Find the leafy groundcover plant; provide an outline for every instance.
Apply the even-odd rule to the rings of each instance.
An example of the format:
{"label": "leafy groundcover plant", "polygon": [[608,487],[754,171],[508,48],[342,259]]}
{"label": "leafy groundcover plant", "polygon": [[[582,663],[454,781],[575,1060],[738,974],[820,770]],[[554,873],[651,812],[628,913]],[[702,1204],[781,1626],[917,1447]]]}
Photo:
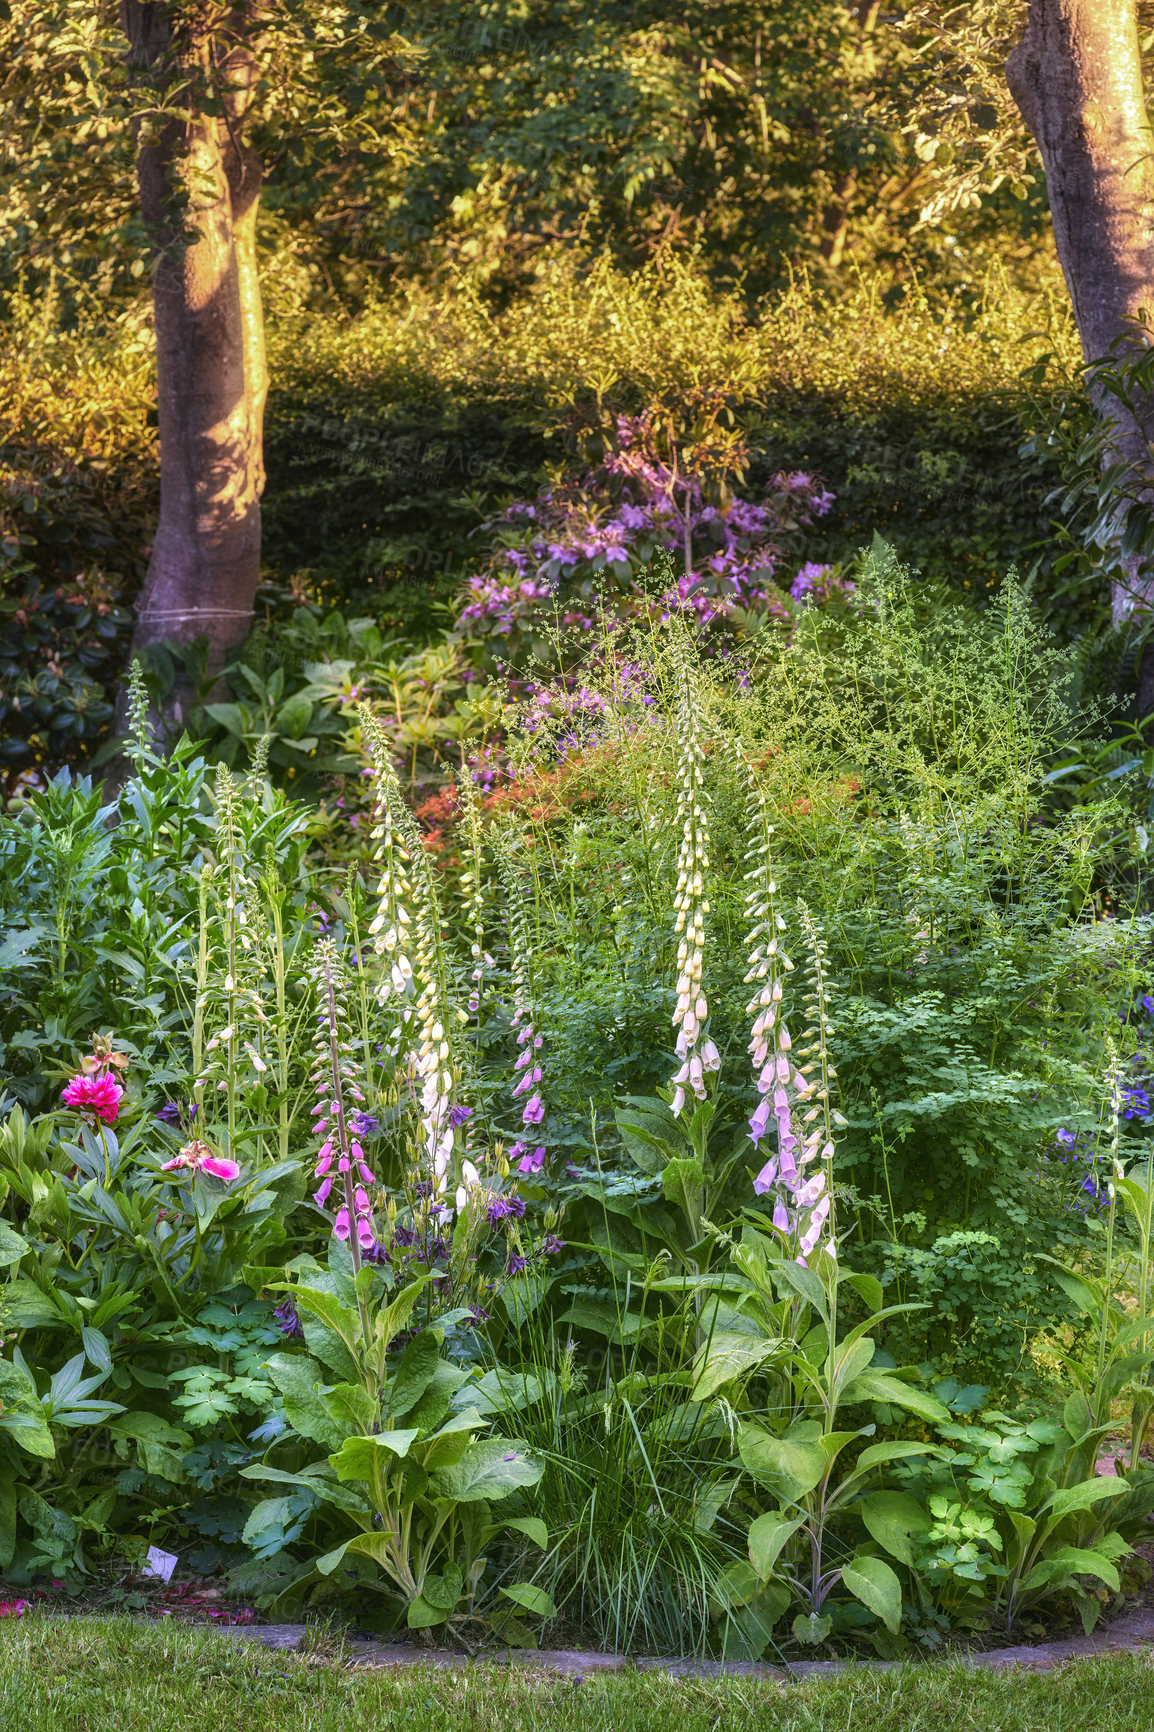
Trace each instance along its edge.
{"label": "leafy groundcover plant", "polygon": [[[1050,800],[1049,765],[1077,732],[1063,669],[1015,589],[980,617],[930,595],[883,560],[836,609],[801,607],[790,633],[703,653],[684,610],[601,622],[579,671],[541,679],[500,718],[513,776],[487,789],[483,762],[466,763],[430,834],[404,798],[409,749],[371,701],[355,712],[369,804],[354,848],[333,849],[333,820],[271,788],[259,741],[249,773],[209,768],[188,741],[157,755],[136,679],[130,777],[112,805],[64,774],[4,816],[4,1116],[0,1152],[0,1567],[15,1588],[126,1573],[155,1542],[278,1610],[346,1606],[361,1623],[533,1644],[548,1626],[617,1647],[757,1655],[782,1644],[868,1643],[880,1651],[1045,1613],[1091,1621],[1120,1592],[1154,1495],[1139,1450],[1149,1412],[1146,1279],[1150,1233],[1145,1125],[1124,1117],[1147,927],[1142,919],[1097,919],[1103,874],[1125,864],[1121,804]],[[1063,1166],[1058,1131],[1096,1156]],[[1095,1473],[1114,1438],[1122,1471]]]}

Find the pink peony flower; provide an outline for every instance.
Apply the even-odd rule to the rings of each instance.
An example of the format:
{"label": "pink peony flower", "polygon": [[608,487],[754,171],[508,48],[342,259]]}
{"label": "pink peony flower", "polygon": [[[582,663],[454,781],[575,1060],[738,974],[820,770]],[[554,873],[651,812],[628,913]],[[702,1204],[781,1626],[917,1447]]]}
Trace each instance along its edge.
{"label": "pink peony flower", "polygon": [[123,1089],[109,1074],[81,1075],[72,1079],[62,1092],[61,1098],[66,1105],[110,1124],[115,1122]]}
{"label": "pink peony flower", "polygon": [[208,1145],[195,1139],[185,1145],[175,1158],[163,1164],[161,1171],[173,1171],[185,1168],[194,1175],[198,1172],[205,1172],[229,1184],[240,1176],[240,1167],[238,1163],[228,1158],[214,1155]]}

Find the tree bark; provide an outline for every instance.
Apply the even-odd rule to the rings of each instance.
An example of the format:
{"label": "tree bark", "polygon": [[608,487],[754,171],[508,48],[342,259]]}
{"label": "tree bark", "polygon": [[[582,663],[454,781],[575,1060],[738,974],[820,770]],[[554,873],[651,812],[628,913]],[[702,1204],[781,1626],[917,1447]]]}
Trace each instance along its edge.
{"label": "tree bark", "polygon": [[[250,628],[260,569],[263,418],[267,381],[255,238],[262,169],[258,156],[243,140],[243,125],[259,71],[253,51],[254,12],[243,6],[223,15],[177,6],[176,1],[121,0],[121,20],[134,60],[157,89],[180,74],[182,119],[160,111],[143,116],[138,131],[138,175],[141,209],[152,244],[160,458],[160,512],[148,569],[137,607],[134,652],[161,641],[208,640],[207,672],[216,675]],[[211,33],[196,34],[204,17],[213,17]],[[178,691],[173,714],[178,723],[182,696]]]}
{"label": "tree bark", "polygon": [[[1087,365],[1137,354],[1154,339],[1154,328],[1141,323],[1154,306],[1154,150],[1144,97],[1135,0],[1030,0],[1023,41],[1009,54],[1006,70],[1010,91],[1037,145],[1045,171],[1056,245]],[[1154,404],[1149,398],[1126,405],[1096,386],[1090,373],[1090,389],[1110,431],[1113,460],[1128,465],[1132,494],[1154,504],[1154,462],[1151,450]],[[1132,563],[1112,584],[1116,623],[1154,599],[1154,583]],[[1154,707],[1154,685],[1145,707]]]}

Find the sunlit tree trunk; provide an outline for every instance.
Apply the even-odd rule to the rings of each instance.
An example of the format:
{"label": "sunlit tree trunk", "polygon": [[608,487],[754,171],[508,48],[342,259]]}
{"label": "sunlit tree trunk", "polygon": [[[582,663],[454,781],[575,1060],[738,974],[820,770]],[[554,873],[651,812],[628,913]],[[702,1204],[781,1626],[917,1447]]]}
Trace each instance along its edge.
{"label": "sunlit tree trunk", "polygon": [[134,650],[165,639],[180,644],[207,639],[209,672],[217,672],[249,631],[260,570],[264,408],[267,380],[255,234],[262,164],[243,138],[243,125],[258,73],[252,45],[257,21],[251,5],[220,14],[181,5],[122,0],[121,19],[136,70],[160,91],[184,73],[188,80],[176,101],[188,115],[145,114],[138,128],[138,174],[141,209],[152,243],[160,457],[160,512],[149,565],[137,608]]}
{"label": "sunlit tree trunk", "polygon": [[[1046,174],[1055,240],[1087,364],[1141,350],[1154,335],[1137,322],[1154,311],[1154,162],[1143,85],[1135,0],[1029,0],[1027,29],[1006,63],[1010,91],[1037,144]],[[1096,402],[1110,429],[1113,461],[1127,464],[1137,495],[1154,505],[1154,474],[1150,438],[1154,428],[1154,402],[1147,397],[1125,403],[1099,389]],[[1130,573],[1114,581],[1115,620],[1154,600],[1154,586],[1131,562]],[[1139,697],[1143,712],[1154,707],[1154,667],[1143,666]]]}

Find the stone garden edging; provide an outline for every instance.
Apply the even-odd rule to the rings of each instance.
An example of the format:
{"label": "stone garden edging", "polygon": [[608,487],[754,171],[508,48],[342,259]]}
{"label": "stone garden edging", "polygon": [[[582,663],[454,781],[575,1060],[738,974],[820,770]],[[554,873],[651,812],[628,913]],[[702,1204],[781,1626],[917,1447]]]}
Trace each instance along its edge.
{"label": "stone garden edging", "polygon": [[[429,1665],[441,1669],[478,1663],[531,1666],[578,1678],[593,1674],[659,1670],[674,1676],[709,1678],[726,1676],[758,1678],[784,1683],[792,1679],[826,1676],[854,1669],[892,1670],[937,1663],[933,1660],[876,1661],[867,1659],[789,1662],[781,1666],[764,1663],[683,1658],[643,1658],[570,1650],[503,1650],[475,1657],[455,1650],[410,1648],[404,1645],[366,1641],[353,1643],[347,1662],[358,1667]],[[1154,1610],[1151,1606],[1125,1615],[1095,1633],[1046,1642],[941,1656],[967,1666],[1001,1671],[1020,1666],[1033,1671],[1047,1670],[1073,1658],[1101,1657],[1112,1653],[1135,1652],[1154,1641]],[[272,1648],[293,1652],[304,1644],[308,1627],[302,1624],[217,1626],[221,1634],[241,1640],[254,1640]]]}

